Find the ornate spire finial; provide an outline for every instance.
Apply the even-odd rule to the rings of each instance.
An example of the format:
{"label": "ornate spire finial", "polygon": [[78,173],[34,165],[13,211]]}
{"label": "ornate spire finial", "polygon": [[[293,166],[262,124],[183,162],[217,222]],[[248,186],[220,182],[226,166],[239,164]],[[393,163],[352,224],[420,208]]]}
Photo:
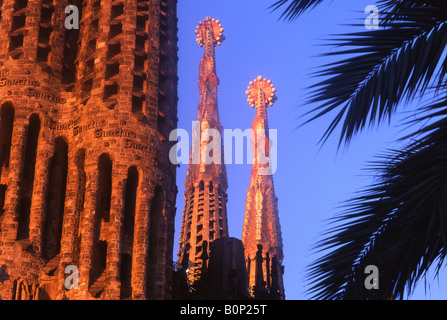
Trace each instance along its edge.
{"label": "ornate spire finial", "polygon": [[202,22],[201,20],[196,28],[195,32],[197,36],[196,42],[202,47],[206,46],[208,44],[208,40],[211,42],[213,46],[220,45],[225,39],[223,33],[224,29],[222,27],[219,20],[210,17],[206,17]]}
{"label": "ornate spire finial", "polygon": [[[277,205],[277,198],[275,194],[272,174],[272,160],[271,147],[275,141],[270,139],[267,116],[267,107],[272,106],[277,99],[273,83],[262,76],[258,76],[255,80],[250,82],[246,92],[248,96],[247,100],[251,107],[256,107],[256,115],[252,123],[251,145],[253,152],[253,161],[251,178],[246,200],[246,206],[242,237],[246,258],[250,268],[256,270],[248,276],[249,286],[255,288],[254,298],[266,297],[268,290],[274,283],[277,294],[274,298],[284,299],[284,289],[281,275],[274,279],[277,273],[271,272],[271,266],[280,267],[283,259],[282,238]],[[265,255],[261,254],[264,247]],[[256,256],[255,261],[250,257]],[[271,258],[275,256],[275,262]]]}
{"label": "ornate spire finial", "polygon": [[277,100],[277,96],[275,94],[276,90],[273,85],[271,81],[266,79],[259,75],[256,79],[250,82],[246,92],[248,96],[247,102],[252,106],[250,107],[272,106],[275,101]]}

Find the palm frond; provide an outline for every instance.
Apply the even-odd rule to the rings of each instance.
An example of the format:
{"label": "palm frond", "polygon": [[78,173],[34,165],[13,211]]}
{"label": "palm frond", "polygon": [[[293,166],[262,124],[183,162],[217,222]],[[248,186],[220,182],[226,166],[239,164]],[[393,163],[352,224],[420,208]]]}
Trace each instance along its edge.
{"label": "palm frond", "polygon": [[[317,245],[318,251],[329,252],[312,263],[308,276],[310,283],[309,293],[313,294],[315,299],[398,299],[411,292],[418,281],[425,276],[428,269],[433,263],[437,263],[436,273],[444,263],[447,247],[447,126],[443,124],[436,127],[431,131],[413,141],[403,150],[391,150],[369,166],[373,173],[380,172],[380,179],[358,196],[346,203],[346,210],[331,221],[333,225]],[[364,285],[365,276],[364,271],[367,265],[375,265],[380,269],[379,290],[367,290]]]}
{"label": "palm frond", "polygon": [[312,9],[324,1],[325,0],[277,0],[271,7],[274,11],[281,8],[286,7],[282,14],[281,13],[280,19],[289,20],[291,21],[294,20],[303,13],[308,10]]}
{"label": "palm frond", "polygon": [[323,56],[349,56],[341,60],[324,66],[314,75],[326,78],[310,88],[312,90],[308,103],[318,104],[306,115],[312,115],[306,123],[333,111],[339,110],[320,141],[324,143],[337,127],[342,124],[340,142],[348,143],[357,132],[365,128],[390,119],[401,101],[413,99],[416,95],[423,94],[431,83],[440,83],[446,74],[445,48],[447,44],[447,6],[438,7],[400,7],[398,12],[388,12],[389,22],[381,24],[382,29],[345,34],[339,39],[334,39],[334,46],[344,48],[336,52],[326,54]]}

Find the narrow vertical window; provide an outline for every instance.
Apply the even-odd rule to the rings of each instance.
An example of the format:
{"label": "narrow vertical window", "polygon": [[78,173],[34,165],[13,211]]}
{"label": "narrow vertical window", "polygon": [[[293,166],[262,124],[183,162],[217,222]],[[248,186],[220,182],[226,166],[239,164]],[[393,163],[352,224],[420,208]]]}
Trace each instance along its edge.
{"label": "narrow vertical window", "polygon": [[45,259],[50,259],[56,256],[60,251],[65,198],[67,178],[68,162],[68,144],[61,138],[57,138],[55,141],[54,154],[50,161],[47,200],[47,208],[45,216],[43,239],[43,255]]}
{"label": "narrow vertical window", "polygon": [[85,150],[81,148],[78,152],[76,156],[75,163],[77,172],[77,176],[78,180],[76,184],[76,189],[75,212],[75,220],[73,234],[74,234],[73,247],[74,247],[73,254],[73,262],[76,266],[79,262],[80,256],[81,236],[80,231],[81,217],[84,207],[86,184],[85,159]]}
{"label": "narrow vertical window", "polygon": [[144,112],[144,103],[146,99],[146,88],[148,76],[147,69],[147,59],[148,59],[146,46],[148,38],[147,22],[149,21],[149,7],[147,1],[142,1],[137,4],[137,12],[138,10],[136,25],[136,45],[134,65],[133,93],[132,102],[132,112]]}
{"label": "narrow vertical window", "polygon": [[125,237],[127,238],[128,242],[133,243],[134,225],[136,204],[137,190],[139,177],[138,176],[138,172],[136,167],[129,168],[126,186],[125,206],[124,211],[124,229],[123,227]]}
{"label": "narrow vertical window", "polygon": [[11,146],[12,137],[14,120],[14,108],[10,104],[6,103],[2,105],[1,110],[0,116],[1,120],[0,125],[0,176],[1,174],[1,167],[9,167],[9,162]]}
{"label": "narrow vertical window", "polygon": [[91,12],[92,14],[85,18],[81,24],[84,30],[82,33],[88,41],[83,42],[83,46],[81,56],[78,60],[84,61],[82,73],[81,92],[81,103],[85,105],[91,97],[91,93],[95,76],[95,61],[97,40],[99,28],[99,21],[101,10],[101,0],[96,0],[91,3]]}
{"label": "narrow vertical window", "polygon": [[10,54],[13,59],[19,59],[23,55],[23,51],[24,37],[26,33],[26,9],[28,5],[28,0],[16,0],[14,4],[14,10],[12,20],[12,24],[10,36],[9,49]]}
{"label": "narrow vertical window", "polygon": [[90,284],[94,283],[102,274],[106,268],[107,252],[107,242],[101,234],[103,224],[109,222],[110,216],[112,173],[112,160],[108,154],[103,154],[99,157],[98,164],[98,181],[96,199],[96,208],[94,225],[93,246],[92,267],[90,273]]}
{"label": "narrow vertical window", "polygon": [[132,264],[132,258],[135,218],[137,194],[139,179],[137,167],[131,166],[128,171],[125,194],[125,199],[123,229],[123,237],[121,261],[121,299],[126,299],[131,298],[132,292],[131,282]]}
{"label": "narrow vertical window", "polygon": [[[80,31],[79,29],[66,29],[65,34],[64,49],[62,63],[62,83],[64,90],[69,92],[73,91],[77,73],[77,64],[76,60],[79,48],[78,47],[78,43]],[[77,1],[70,1],[72,5],[76,5],[79,11],[79,22],[82,18],[83,4],[84,0],[79,0]]]}
{"label": "narrow vertical window", "polygon": [[[96,282],[106,269],[107,257],[107,249],[108,245],[106,240],[100,240],[95,244],[93,253],[92,264],[92,269],[90,275],[90,283],[92,284]],[[101,289],[94,293],[96,294],[101,293]],[[95,296],[98,297],[100,296]]]}
{"label": "narrow vertical window", "polygon": [[157,288],[156,284],[161,275],[159,274],[163,267],[163,262],[162,260],[165,253],[162,248],[165,240],[164,235],[165,224],[164,219],[164,214],[165,198],[163,189],[158,185],[155,189],[154,196],[151,202],[150,208],[149,227],[149,241],[147,269],[147,278],[146,295],[149,299],[153,298],[157,294],[156,290]]}
{"label": "narrow vertical window", "polygon": [[111,10],[109,35],[109,39],[107,51],[107,60],[106,65],[105,82],[103,100],[108,108],[113,109],[118,102],[119,83],[118,79],[121,59],[121,45],[123,41],[123,23],[122,25],[124,10],[124,3],[115,1],[117,2],[112,4]]}
{"label": "narrow vertical window", "polygon": [[105,154],[100,156],[98,164],[98,190],[96,208],[96,212],[98,216],[99,220],[103,220],[104,222],[108,222],[110,217],[111,192],[112,174],[112,162],[109,156]]}
{"label": "narrow vertical window", "polygon": [[40,120],[37,114],[31,115],[27,129],[25,153],[24,163],[21,187],[21,192],[19,206],[18,226],[17,235],[17,240],[25,239],[29,238],[29,225],[31,201],[33,190],[34,177],[38,143],[38,139],[40,131]]}
{"label": "narrow vertical window", "polygon": [[131,279],[132,265],[132,256],[126,253],[121,255],[121,273],[120,271],[121,288],[120,299],[130,299],[132,295]]}

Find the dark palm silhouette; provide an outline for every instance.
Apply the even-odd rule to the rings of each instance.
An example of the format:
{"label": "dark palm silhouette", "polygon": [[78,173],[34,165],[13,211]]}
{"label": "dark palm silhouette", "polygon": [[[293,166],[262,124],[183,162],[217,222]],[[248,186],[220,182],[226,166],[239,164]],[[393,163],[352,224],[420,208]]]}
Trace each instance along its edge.
{"label": "dark palm silhouette", "polygon": [[[376,30],[365,29],[345,35],[334,41],[339,51],[326,54],[340,56],[338,61],[322,67],[316,74],[326,78],[312,87],[309,102],[318,105],[307,114],[307,122],[335,111],[335,117],[322,137],[323,144],[336,128],[341,128],[340,144],[348,144],[356,133],[366,128],[390,121],[403,106],[418,97],[430,97],[430,102],[418,107],[415,117],[405,122],[414,132],[402,138],[408,144],[400,150],[388,150],[368,167],[376,178],[374,183],[356,197],[346,202],[343,211],[331,220],[332,224],[316,247],[325,254],[312,263],[309,270],[309,293],[316,299],[401,299],[415,287],[416,283],[427,275],[427,271],[432,265],[437,275],[443,265],[447,248],[447,89],[446,85],[447,65],[446,53],[447,37],[447,0],[380,0],[376,3],[380,10],[380,28]],[[302,13],[322,3],[330,5],[330,1],[316,0],[279,0],[271,8],[282,10],[281,18],[294,21]],[[364,284],[366,276],[364,272],[367,265],[376,265],[380,271],[379,290],[366,290]]]}

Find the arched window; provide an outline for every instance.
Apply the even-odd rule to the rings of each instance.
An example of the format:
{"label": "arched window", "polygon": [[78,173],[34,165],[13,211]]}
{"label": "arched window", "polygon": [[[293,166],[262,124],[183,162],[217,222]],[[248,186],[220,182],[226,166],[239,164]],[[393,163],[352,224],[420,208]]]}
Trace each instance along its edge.
{"label": "arched window", "polygon": [[40,120],[38,114],[34,114],[30,116],[25,143],[24,163],[19,206],[18,226],[17,235],[17,240],[25,239],[29,238],[29,229],[31,201],[32,196],[36,161],[38,141],[40,130]]}
{"label": "arched window", "polygon": [[53,156],[50,161],[47,200],[47,209],[45,214],[45,218],[43,236],[43,258],[50,259],[60,253],[62,229],[64,209],[68,166],[68,146],[64,139],[58,136],[55,141]]}

